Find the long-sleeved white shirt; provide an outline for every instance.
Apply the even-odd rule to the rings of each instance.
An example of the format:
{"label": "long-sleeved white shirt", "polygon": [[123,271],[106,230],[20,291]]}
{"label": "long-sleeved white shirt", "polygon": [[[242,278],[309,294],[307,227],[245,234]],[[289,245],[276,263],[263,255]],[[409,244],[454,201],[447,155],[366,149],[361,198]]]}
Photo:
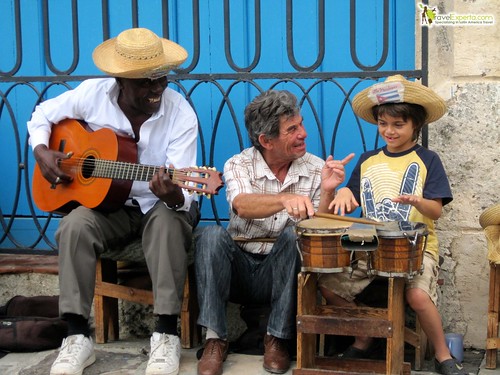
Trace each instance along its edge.
{"label": "long-sleeved white shirt", "polygon": [[[45,101],[36,107],[31,119],[27,124],[32,148],[40,144],[48,145],[51,132],[51,125],[67,118],[82,120],[88,123],[89,127],[94,131],[103,128],[110,128],[118,134],[134,138],[134,133],[130,123],[118,104],[119,88],[114,78],[87,79],[77,87],[54,98]],[[168,88],[163,93],[159,111],[146,120],[140,129],[140,139],[137,144],[138,158],[138,163],[142,164],[167,167],[173,165],[175,169],[196,166],[197,150],[198,122],[195,112],[186,100],[178,93]],[[141,210],[144,214],[151,209],[159,199],[150,191],[148,182],[134,181],[130,194],[130,200],[134,199],[140,206]],[[178,210],[188,210],[193,200],[197,196],[184,190],[185,204]]]}

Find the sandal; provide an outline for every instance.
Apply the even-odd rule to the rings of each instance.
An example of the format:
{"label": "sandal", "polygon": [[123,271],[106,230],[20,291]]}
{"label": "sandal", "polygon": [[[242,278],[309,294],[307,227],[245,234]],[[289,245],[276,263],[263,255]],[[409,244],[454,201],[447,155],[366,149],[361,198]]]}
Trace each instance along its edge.
{"label": "sandal", "polygon": [[446,360],[442,362],[438,362],[436,358],[435,363],[435,369],[439,374],[446,375],[468,375],[469,373],[465,371],[463,365],[458,361],[454,358],[451,358]]}
{"label": "sandal", "polygon": [[369,358],[370,353],[369,350],[363,350],[356,348],[351,345],[342,353],[338,355],[339,358],[344,359],[365,359]]}

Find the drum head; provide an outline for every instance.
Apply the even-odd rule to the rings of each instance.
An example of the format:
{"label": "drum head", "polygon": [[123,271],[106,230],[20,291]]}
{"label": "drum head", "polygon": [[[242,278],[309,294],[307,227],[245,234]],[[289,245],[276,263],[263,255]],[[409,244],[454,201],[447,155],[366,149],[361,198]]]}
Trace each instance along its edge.
{"label": "drum head", "polygon": [[350,227],[352,223],[344,221],[337,220],[324,218],[314,218],[308,219],[302,221],[297,224],[297,233],[301,235],[332,235],[345,232],[346,229]]}
{"label": "drum head", "polygon": [[394,238],[411,236],[415,236],[416,234],[423,235],[427,235],[427,225],[423,223],[419,222],[399,221],[392,221],[390,222],[384,222],[383,226],[377,226],[377,235],[381,237],[388,238]]}

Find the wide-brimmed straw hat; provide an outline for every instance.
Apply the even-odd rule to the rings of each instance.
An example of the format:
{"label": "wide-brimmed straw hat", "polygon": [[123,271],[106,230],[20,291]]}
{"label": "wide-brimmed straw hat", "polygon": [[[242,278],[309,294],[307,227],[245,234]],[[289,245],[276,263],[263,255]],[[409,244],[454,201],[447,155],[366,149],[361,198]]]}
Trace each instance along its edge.
{"label": "wide-brimmed straw hat", "polygon": [[93,56],[94,63],[99,69],[110,76],[126,78],[157,78],[166,75],[171,70],[176,68],[186,60],[188,56],[187,52],[183,47],[172,41],[159,37],[153,32],[144,28],[133,28],[121,32],[116,38],[108,39],[94,49]]}
{"label": "wide-brimmed straw hat", "polygon": [[372,109],[374,106],[391,103],[409,103],[421,105],[426,111],[426,123],[434,122],[443,116],[447,110],[445,102],[442,98],[429,88],[418,83],[406,80],[402,75],[394,75],[389,77],[383,82],[375,84],[363,90],[356,95],[351,103],[355,114],[370,123],[376,124],[377,120],[373,116]]}
{"label": "wide-brimmed straw hat", "polygon": [[496,203],[488,208],[481,214],[479,218],[479,222],[483,229],[491,225],[500,225],[500,203]]}

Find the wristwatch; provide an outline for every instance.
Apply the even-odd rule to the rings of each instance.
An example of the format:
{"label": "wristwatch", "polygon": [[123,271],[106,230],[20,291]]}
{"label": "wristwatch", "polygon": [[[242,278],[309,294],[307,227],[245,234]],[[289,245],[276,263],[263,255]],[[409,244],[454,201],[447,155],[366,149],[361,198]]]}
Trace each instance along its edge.
{"label": "wristwatch", "polygon": [[166,203],[165,203],[167,207],[168,208],[172,210],[176,211],[182,207],[183,207],[185,202],[184,201],[182,202],[177,204],[173,206],[171,206]]}

